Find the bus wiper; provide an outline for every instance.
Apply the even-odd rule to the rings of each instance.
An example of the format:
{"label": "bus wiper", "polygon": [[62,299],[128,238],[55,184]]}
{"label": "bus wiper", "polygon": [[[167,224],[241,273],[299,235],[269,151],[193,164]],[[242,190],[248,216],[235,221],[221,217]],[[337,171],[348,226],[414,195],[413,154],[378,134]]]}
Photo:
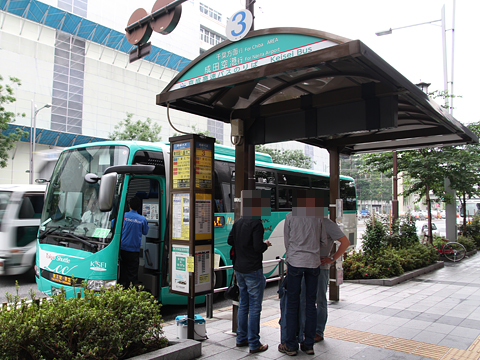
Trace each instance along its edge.
{"label": "bus wiper", "polygon": [[79,237],[78,236],[71,233],[66,233],[63,235],[68,236],[90,247],[91,248],[96,250],[97,248],[97,244],[93,244]]}
{"label": "bus wiper", "polygon": [[60,226],[56,226],[54,227],[50,227],[50,228],[46,230],[38,236],[39,240],[41,240],[45,238],[47,236],[53,233],[63,229],[66,229],[67,227]]}

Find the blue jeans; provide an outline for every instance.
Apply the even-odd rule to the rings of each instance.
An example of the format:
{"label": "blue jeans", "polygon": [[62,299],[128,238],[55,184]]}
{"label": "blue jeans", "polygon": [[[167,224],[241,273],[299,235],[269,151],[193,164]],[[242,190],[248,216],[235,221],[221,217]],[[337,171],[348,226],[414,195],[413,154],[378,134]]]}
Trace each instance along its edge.
{"label": "blue jeans", "polygon": [[291,265],[288,265],[287,279],[288,287],[287,318],[287,337],[286,344],[289,349],[294,350],[298,349],[297,333],[299,321],[299,308],[302,279],[305,279],[306,298],[305,311],[306,316],[305,327],[305,339],[304,343],[306,348],[313,348],[316,328],[316,312],[315,303],[317,291],[318,276],[320,272],[320,267],[314,268],[295,267]]}
{"label": "blue jeans", "polygon": [[[328,315],[327,300],[327,296],[326,296],[328,288],[329,280],[330,269],[320,269],[320,273],[318,277],[317,293],[316,300],[317,304],[316,317],[317,318],[316,333],[317,334],[323,337]],[[305,314],[302,309],[305,308],[305,292],[303,285],[300,297],[300,315],[301,323],[299,333],[299,342],[303,342],[303,335],[305,324]]]}
{"label": "blue jeans", "polygon": [[240,299],[237,320],[237,343],[242,343],[248,340],[250,350],[257,349],[260,345],[260,314],[262,309],[262,305],[264,290],[266,284],[266,280],[263,274],[263,269],[260,269],[251,273],[242,273],[236,272],[236,277],[240,292]]}

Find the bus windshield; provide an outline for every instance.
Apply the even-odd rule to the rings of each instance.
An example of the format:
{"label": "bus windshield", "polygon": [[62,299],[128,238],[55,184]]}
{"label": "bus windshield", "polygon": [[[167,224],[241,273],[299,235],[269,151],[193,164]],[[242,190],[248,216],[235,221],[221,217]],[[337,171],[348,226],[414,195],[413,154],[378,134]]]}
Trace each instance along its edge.
{"label": "bus windshield", "polygon": [[[106,246],[112,238],[111,227],[112,212],[118,210],[117,196],[111,212],[100,212],[98,205],[98,192],[100,181],[94,184],[87,183],[84,179],[86,174],[92,173],[100,177],[108,167],[116,165],[125,165],[128,159],[129,151],[127,147],[121,146],[94,147],[77,148],[61,153],[51,178],[45,201],[39,234],[40,243],[52,244],[75,248],[93,252],[100,250]],[[121,186],[123,179],[123,175],[119,175],[117,186],[117,191],[121,191]]]}

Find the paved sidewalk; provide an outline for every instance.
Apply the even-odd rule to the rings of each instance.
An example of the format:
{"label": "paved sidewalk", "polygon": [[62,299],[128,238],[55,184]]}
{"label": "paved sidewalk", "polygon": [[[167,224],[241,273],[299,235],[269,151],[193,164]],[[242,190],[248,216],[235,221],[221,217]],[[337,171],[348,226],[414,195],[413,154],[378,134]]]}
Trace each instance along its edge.
{"label": "paved sidewalk", "polygon": [[[350,359],[409,359],[414,360],[425,359],[460,360],[480,359],[480,256],[475,255],[455,264],[445,262],[445,267],[391,287],[350,283],[342,284],[340,291],[340,302],[329,302],[329,317],[324,341],[314,345],[315,355],[311,356],[299,351],[297,358],[337,360]],[[280,338],[278,322],[279,318],[279,301],[276,297],[264,298],[261,325],[261,342],[270,345],[266,352],[249,356],[248,348],[235,348],[236,339],[231,330],[232,307],[215,310],[213,319],[207,319],[206,327],[208,339],[202,342],[202,359],[210,359],[233,360],[245,358],[268,359],[291,358],[277,350]],[[175,322],[165,323],[164,331],[169,339],[176,339],[177,331]]]}

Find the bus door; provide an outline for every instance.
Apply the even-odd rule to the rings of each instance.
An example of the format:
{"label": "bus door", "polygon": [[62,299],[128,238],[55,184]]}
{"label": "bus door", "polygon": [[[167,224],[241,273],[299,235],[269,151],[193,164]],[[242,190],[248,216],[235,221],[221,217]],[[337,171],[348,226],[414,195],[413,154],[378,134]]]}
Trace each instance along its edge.
{"label": "bus door", "polygon": [[149,231],[147,235],[142,237],[140,253],[139,280],[147,292],[148,291],[157,298],[159,298],[162,263],[162,236],[165,225],[166,214],[164,214],[165,204],[165,178],[161,177],[135,176],[129,181],[126,200],[127,201],[135,196],[141,199],[142,205],[138,212],[146,218],[149,226]]}

